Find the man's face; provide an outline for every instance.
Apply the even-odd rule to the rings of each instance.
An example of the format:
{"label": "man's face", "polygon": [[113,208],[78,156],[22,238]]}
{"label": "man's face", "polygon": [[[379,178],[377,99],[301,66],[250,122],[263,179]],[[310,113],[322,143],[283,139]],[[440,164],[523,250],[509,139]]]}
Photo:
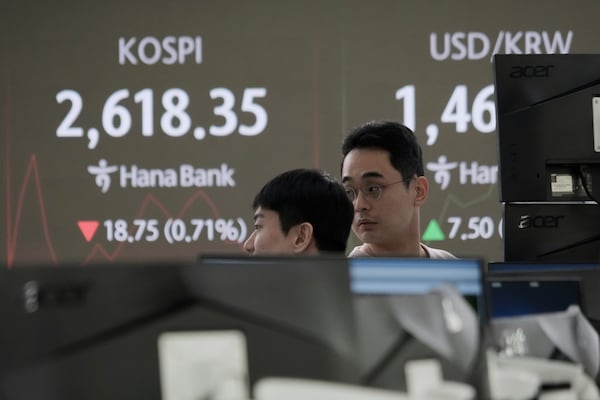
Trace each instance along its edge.
{"label": "man's face", "polygon": [[[403,180],[410,177],[404,177],[390,164],[388,151],[376,149],[354,149],[348,153],[344,159],[342,167],[342,183],[348,189],[352,189],[358,194],[353,202],[355,212],[352,229],[361,242],[384,246],[390,243],[401,241],[403,237],[410,236],[414,225],[418,220],[418,204],[416,187],[417,179],[410,179],[408,189]],[[382,189],[380,197],[376,199],[364,193],[360,188],[366,189],[375,185],[380,185]]]}
{"label": "man's face", "polygon": [[254,218],[254,230],[244,244],[244,249],[249,253],[253,255],[268,254],[293,254],[293,235],[284,235],[282,230],[279,216],[277,212],[263,208],[259,206],[255,211]]}

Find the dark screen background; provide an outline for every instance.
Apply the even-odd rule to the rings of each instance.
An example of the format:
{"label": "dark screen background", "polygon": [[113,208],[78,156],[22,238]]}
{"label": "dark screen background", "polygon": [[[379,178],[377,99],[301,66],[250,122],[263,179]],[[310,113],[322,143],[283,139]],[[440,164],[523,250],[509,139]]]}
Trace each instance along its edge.
{"label": "dark screen background", "polygon": [[579,280],[542,280],[521,278],[521,280],[491,280],[488,284],[489,299],[488,304],[490,318],[510,317],[564,311],[571,305],[578,305],[585,314],[586,310],[584,306]]}

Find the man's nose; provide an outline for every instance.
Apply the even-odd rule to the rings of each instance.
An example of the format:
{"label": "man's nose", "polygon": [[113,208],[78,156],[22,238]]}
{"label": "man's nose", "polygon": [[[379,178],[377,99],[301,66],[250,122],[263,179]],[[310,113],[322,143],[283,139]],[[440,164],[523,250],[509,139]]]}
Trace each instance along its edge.
{"label": "man's nose", "polygon": [[254,240],[255,232],[254,230],[245,242],[244,241],[243,247],[246,252],[250,254],[252,254],[254,251]]}
{"label": "man's nose", "polygon": [[356,212],[360,212],[361,210],[365,210],[370,208],[370,203],[366,196],[365,195],[360,189],[357,193],[355,198],[353,202],[354,208]]}

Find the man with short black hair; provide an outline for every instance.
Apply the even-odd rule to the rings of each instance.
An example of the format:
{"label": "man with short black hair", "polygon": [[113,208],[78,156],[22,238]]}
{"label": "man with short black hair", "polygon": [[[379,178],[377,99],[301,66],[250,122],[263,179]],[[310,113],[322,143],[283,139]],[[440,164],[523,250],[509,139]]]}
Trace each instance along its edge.
{"label": "man with short black hair", "polygon": [[343,159],[342,164],[342,182],[353,205],[355,214],[352,229],[363,244],[354,248],[348,256],[396,256],[442,258],[457,258],[447,251],[429,247],[420,242],[420,209],[427,199],[429,184],[424,174],[422,151],[415,135],[410,129],[400,123],[388,121],[372,121],[353,129],[345,139],[342,146]]}
{"label": "man with short black hair", "polygon": [[251,254],[277,254],[314,255],[324,253],[345,253],[353,217],[353,209],[342,185],[331,175],[321,170],[311,169],[295,169],[283,173],[275,177],[265,184],[255,197],[252,206],[254,210],[254,230],[244,244],[244,249]]}

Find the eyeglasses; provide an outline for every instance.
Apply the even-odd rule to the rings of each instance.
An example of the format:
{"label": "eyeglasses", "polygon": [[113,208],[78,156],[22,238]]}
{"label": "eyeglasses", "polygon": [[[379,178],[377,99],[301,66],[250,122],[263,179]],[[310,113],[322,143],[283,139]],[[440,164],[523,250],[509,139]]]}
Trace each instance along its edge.
{"label": "eyeglasses", "polygon": [[[410,178],[386,184],[372,183],[366,184],[359,187],[358,190],[367,198],[371,200],[379,200],[382,196],[384,189],[392,185],[409,182],[415,178]],[[357,199],[358,195],[358,191],[354,188],[350,187],[345,187],[345,191],[349,199],[353,202]]]}

